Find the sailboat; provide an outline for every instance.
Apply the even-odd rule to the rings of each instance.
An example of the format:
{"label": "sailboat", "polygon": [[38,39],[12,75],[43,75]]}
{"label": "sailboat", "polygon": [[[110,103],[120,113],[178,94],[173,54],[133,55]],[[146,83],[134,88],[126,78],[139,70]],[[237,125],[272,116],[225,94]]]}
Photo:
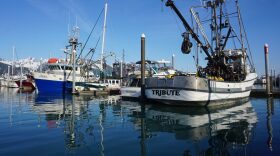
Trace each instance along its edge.
{"label": "sailboat", "polygon": [[[171,8],[176,14],[182,22],[186,30],[182,35],[183,37],[183,41],[181,49],[184,54],[189,54],[192,49],[191,37],[194,40],[198,48],[206,54],[207,65],[204,67],[197,66],[197,71],[195,76],[188,76],[176,75],[172,78],[164,78],[152,77],[146,79],[146,88],[145,92],[147,99],[154,101],[158,101],[165,104],[176,105],[201,106],[210,106],[226,104],[230,101],[238,99],[248,99],[254,82],[257,77],[253,62],[251,58],[251,54],[239,7],[238,0],[235,4],[236,11],[232,13],[228,13],[225,4],[230,1],[220,0],[210,0],[199,6],[192,7],[190,10],[192,16],[196,24],[197,31],[192,27],[183,16],[172,0],[166,0],[166,6]],[[198,7],[200,11],[204,9],[210,14],[211,19],[201,20],[197,11]],[[204,26],[205,22],[210,27],[209,31],[204,30]],[[238,25],[239,33],[236,32],[235,25]],[[206,32],[211,32],[210,39],[208,37]],[[234,40],[233,45],[228,41]],[[236,19],[236,24],[231,20]]]}
{"label": "sailboat", "polygon": [[15,76],[15,63],[14,59],[15,51],[15,46],[12,47],[13,51],[12,50],[13,54],[13,59],[11,63],[11,72],[10,70],[10,66],[8,66],[8,72],[4,80],[2,81],[2,85],[7,87],[10,88],[18,88],[17,83],[16,85],[16,81],[20,79],[16,74]]}

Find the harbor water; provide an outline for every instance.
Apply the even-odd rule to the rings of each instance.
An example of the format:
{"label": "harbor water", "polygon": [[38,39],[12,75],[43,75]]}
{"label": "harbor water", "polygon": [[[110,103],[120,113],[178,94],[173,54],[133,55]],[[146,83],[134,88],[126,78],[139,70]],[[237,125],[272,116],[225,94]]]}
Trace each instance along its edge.
{"label": "harbor water", "polygon": [[280,100],[271,98],[251,98],[250,101],[223,108],[208,108],[172,107],[163,105],[149,104],[142,106],[137,102],[121,101],[119,96],[112,96],[98,97],[90,96],[41,94],[24,92],[14,89],[1,88],[0,97],[0,156],[37,155],[43,156],[58,155],[161,155],[279,155],[280,151]]}

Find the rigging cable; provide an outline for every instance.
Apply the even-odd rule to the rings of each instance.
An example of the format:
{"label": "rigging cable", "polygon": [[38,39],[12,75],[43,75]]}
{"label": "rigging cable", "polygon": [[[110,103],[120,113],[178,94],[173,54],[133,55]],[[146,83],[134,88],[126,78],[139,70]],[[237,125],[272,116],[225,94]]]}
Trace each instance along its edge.
{"label": "rigging cable", "polygon": [[96,44],[93,52],[91,56],[90,60],[92,60],[93,55],[96,49],[101,37],[99,36],[98,40]]}
{"label": "rigging cable", "polygon": [[175,20],[177,26],[181,34],[182,34],[183,31],[182,30],[180,27],[179,23],[176,17],[174,12],[172,10],[172,14]]}
{"label": "rigging cable", "polygon": [[245,32],[245,27],[243,23],[242,17],[240,14],[241,18],[240,16],[241,21],[241,25],[242,25],[245,37],[246,43],[247,44],[250,56],[251,57],[248,57],[250,63],[253,68],[255,68],[252,56],[250,45],[248,40],[246,30]]}
{"label": "rigging cable", "polygon": [[100,13],[91,31],[83,47],[82,48],[80,53],[77,59],[77,60],[81,57],[82,53],[90,38],[93,32],[93,31],[95,28],[104,10],[104,8],[103,8]]}

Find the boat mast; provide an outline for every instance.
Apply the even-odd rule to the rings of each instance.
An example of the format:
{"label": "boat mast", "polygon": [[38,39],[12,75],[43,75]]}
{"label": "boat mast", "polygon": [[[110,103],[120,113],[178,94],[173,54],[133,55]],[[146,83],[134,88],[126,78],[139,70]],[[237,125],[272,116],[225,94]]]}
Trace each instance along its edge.
{"label": "boat mast", "polygon": [[77,25],[74,27],[74,31],[73,29],[74,33],[73,35],[69,40],[69,41],[71,48],[71,55],[72,69],[73,67],[72,72],[73,70],[72,77],[72,93],[75,93],[76,92],[75,88],[76,72],[76,54],[78,42],[79,30],[78,26]]}
{"label": "boat mast", "polygon": [[120,84],[122,85],[123,74],[123,70],[124,56],[124,50],[123,48],[121,61],[120,69],[121,67],[120,72]]}
{"label": "boat mast", "polygon": [[13,46],[12,49],[12,69],[11,74],[13,77],[14,73],[14,60],[15,50],[15,46]]}
{"label": "boat mast", "polygon": [[[217,6],[215,2],[213,2],[213,4],[211,6],[213,10],[212,20],[214,25],[215,38],[216,46],[215,50],[217,53],[217,50],[219,50],[219,35],[218,30],[217,17],[216,8]],[[220,54],[218,51],[218,55],[220,55]]]}
{"label": "boat mast", "polygon": [[104,72],[103,65],[103,57],[104,53],[105,41],[106,25],[107,13],[107,3],[105,3],[105,13],[104,18],[103,29],[102,44],[101,50],[101,54],[100,67],[101,65],[100,69],[101,73],[100,71],[100,78],[103,79]]}

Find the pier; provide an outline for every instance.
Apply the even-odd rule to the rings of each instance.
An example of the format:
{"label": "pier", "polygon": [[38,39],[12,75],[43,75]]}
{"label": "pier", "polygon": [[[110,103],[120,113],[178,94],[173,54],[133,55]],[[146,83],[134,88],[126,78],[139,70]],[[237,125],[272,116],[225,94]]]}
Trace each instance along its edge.
{"label": "pier", "polygon": [[267,92],[266,87],[259,87],[261,88],[256,87],[254,88],[253,88],[250,94],[250,97],[261,97],[259,98],[266,97],[275,97],[279,98],[280,96],[280,90],[279,86],[277,89],[276,87],[272,89],[271,90],[270,94],[267,94]]}

